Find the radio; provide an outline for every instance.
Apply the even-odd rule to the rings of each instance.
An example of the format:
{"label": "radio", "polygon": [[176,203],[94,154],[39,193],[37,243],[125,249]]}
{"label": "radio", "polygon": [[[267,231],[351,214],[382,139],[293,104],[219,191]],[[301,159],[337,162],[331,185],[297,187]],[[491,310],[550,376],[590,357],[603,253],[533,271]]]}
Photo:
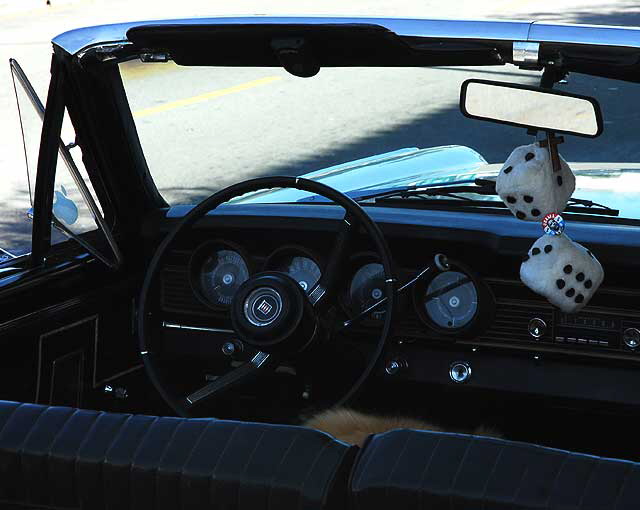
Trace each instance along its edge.
{"label": "radio", "polygon": [[530,336],[538,341],[542,339],[560,345],[565,345],[569,347],[590,348],[623,351],[640,354],[640,319],[628,320],[619,316],[589,313],[567,314],[556,311],[553,317],[553,327],[551,331],[541,318],[530,319],[528,328]]}

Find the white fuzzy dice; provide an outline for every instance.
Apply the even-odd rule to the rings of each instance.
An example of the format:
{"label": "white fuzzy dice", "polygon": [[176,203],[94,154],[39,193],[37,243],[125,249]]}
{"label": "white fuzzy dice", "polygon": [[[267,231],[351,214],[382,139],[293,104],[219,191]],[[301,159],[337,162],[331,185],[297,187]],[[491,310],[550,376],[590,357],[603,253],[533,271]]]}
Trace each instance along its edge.
{"label": "white fuzzy dice", "polygon": [[524,284],[535,292],[543,296],[550,302],[566,313],[573,313],[585,306],[599,287],[604,277],[604,272],[600,263],[589,250],[563,234],[553,236],[543,235],[531,247],[520,268],[520,277]]}
{"label": "white fuzzy dice", "polygon": [[529,221],[539,221],[547,214],[551,212],[559,213],[563,211],[575,188],[575,176],[565,161],[559,156],[561,168],[557,173],[553,171],[552,162],[547,148],[542,148],[535,142],[534,144],[516,147],[506,161],[498,176],[496,184],[496,191],[505,204],[518,219]]}

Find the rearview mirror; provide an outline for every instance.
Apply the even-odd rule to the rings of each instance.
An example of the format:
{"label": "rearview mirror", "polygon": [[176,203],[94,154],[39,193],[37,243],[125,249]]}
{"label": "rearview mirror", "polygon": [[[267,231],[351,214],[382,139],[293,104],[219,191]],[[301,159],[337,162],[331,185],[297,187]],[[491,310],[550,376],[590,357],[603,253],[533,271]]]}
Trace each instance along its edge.
{"label": "rearview mirror", "polygon": [[602,117],[598,102],[593,98],[551,90],[511,83],[506,83],[483,80],[469,79],[462,84],[460,103],[462,113],[467,117],[521,127],[552,131],[594,138],[602,133]]}

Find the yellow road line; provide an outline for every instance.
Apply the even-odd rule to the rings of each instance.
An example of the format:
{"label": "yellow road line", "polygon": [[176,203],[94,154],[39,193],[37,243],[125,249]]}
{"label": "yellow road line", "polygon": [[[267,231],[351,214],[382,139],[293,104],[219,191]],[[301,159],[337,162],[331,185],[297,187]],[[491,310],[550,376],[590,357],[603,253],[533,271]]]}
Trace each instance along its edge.
{"label": "yellow road line", "polygon": [[270,76],[234,86],[187,98],[170,102],[157,106],[139,110],[133,113],[134,117],[139,118],[159,113],[213,99],[223,96],[253,88],[259,86],[268,84],[281,79],[279,76]]}

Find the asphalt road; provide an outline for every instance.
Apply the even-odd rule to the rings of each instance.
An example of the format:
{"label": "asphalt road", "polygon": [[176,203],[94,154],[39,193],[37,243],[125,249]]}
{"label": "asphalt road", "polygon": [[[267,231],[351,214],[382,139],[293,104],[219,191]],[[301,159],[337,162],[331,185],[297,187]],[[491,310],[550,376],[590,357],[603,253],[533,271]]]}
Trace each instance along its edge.
{"label": "asphalt road", "polygon": [[[230,183],[260,175],[279,174],[298,175],[348,161],[406,147],[429,147],[453,144],[469,145],[491,162],[502,162],[515,146],[532,142],[523,130],[464,119],[457,106],[460,83],[470,77],[536,84],[540,73],[524,73],[511,66],[470,69],[324,69],[313,79],[296,78],[279,69],[181,68],[172,64],[145,64],[134,62],[122,66],[123,77],[149,167],[162,194],[172,203],[197,200]],[[181,9],[158,2],[127,3],[126,13],[117,8],[126,2],[114,0],[106,7],[103,1],[59,0],[50,11],[33,2],[32,11],[11,10],[0,0],[0,57],[17,56],[43,99],[46,92],[50,37],[67,28],[127,19],[202,14],[203,5],[219,14],[231,14],[229,6],[211,7],[211,2],[182,2]],[[311,2],[275,2],[269,14],[279,12],[402,15],[429,17],[494,17],[550,19],[571,22],[640,25],[640,8],[628,1],[503,1],[480,5],[472,1],[442,2],[408,0],[401,2],[353,2],[347,10],[337,3],[323,5],[323,13]],[[605,134],[596,141],[568,138],[560,150],[568,161],[639,161],[637,146],[639,115],[636,107],[637,86],[574,75],[562,89],[594,96],[601,102],[605,120]],[[4,70],[0,75],[0,247],[17,253],[27,248],[30,227],[25,218],[29,197],[23,150],[10,77]],[[265,12],[264,5],[247,2],[232,5],[235,12]],[[63,180],[70,198],[77,197],[68,177]]]}

